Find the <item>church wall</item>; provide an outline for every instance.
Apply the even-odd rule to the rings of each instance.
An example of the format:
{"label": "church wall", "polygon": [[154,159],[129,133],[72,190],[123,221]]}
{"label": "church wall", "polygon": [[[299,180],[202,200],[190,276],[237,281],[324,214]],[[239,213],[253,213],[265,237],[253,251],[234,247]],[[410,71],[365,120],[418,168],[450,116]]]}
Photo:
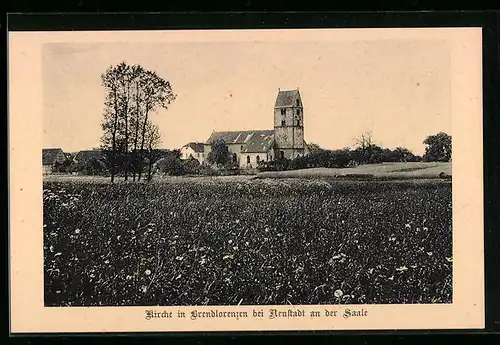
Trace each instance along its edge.
{"label": "church wall", "polygon": [[[259,157],[260,161],[269,161],[273,159],[271,159],[272,153],[272,151],[268,152],[252,153],[242,153],[240,154],[239,165],[240,168],[257,168],[258,165],[257,160],[257,156]],[[250,166],[248,166],[247,162],[248,156],[250,159]]]}

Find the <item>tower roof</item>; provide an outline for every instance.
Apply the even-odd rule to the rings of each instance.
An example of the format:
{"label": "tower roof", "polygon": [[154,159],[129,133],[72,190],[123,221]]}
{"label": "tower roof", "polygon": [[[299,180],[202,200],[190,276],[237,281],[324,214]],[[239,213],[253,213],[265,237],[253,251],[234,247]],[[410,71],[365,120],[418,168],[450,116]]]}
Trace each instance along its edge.
{"label": "tower roof", "polygon": [[296,104],[296,100],[301,98],[300,97],[299,91],[298,89],[296,90],[280,90],[278,93],[277,100],[276,98],[275,108],[284,107],[291,107],[295,105]]}

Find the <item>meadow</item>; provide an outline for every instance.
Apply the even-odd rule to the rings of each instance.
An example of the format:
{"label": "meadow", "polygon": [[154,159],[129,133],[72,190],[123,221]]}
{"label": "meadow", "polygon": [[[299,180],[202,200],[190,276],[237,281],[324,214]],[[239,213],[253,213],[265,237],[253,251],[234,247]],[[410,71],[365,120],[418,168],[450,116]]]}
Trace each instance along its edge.
{"label": "meadow", "polygon": [[452,199],[451,182],[446,180],[405,181],[356,181],[325,178],[303,179],[193,178],[161,178],[149,183],[119,183],[112,185],[104,179],[46,179],[43,184],[44,222],[44,299],[47,306],[216,305],[356,304],[452,303]]}

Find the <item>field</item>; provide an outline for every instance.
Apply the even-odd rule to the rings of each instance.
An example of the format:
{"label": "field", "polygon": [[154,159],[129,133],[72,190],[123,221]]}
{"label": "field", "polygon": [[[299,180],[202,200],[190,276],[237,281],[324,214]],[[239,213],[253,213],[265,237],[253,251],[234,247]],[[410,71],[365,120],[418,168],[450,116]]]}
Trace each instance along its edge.
{"label": "field", "polygon": [[174,178],[165,178],[149,183],[119,183],[111,186],[105,179],[47,178],[43,183],[45,306],[204,305],[336,304],[452,303],[452,233],[451,182],[444,180],[412,181],[359,181],[323,179]]}
{"label": "field", "polygon": [[443,163],[437,162],[410,162],[406,163],[387,163],[362,165],[351,168],[319,168],[296,170],[276,172],[263,172],[258,174],[258,178],[285,178],[300,177],[304,178],[333,177],[363,177],[368,175],[370,179],[420,179],[437,178],[443,175],[450,177],[452,174],[451,163],[447,162]]}

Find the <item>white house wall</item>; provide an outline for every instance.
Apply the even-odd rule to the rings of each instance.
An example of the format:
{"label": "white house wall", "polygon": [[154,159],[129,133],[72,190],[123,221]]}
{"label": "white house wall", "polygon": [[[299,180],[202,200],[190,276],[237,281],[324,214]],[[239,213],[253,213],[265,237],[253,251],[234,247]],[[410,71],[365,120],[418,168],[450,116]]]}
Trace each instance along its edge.
{"label": "white house wall", "polygon": [[184,147],[180,149],[181,156],[180,158],[184,160],[188,159],[191,157],[198,160],[200,164],[203,164],[204,160],[204,153],[196,152],[190,147]]}

